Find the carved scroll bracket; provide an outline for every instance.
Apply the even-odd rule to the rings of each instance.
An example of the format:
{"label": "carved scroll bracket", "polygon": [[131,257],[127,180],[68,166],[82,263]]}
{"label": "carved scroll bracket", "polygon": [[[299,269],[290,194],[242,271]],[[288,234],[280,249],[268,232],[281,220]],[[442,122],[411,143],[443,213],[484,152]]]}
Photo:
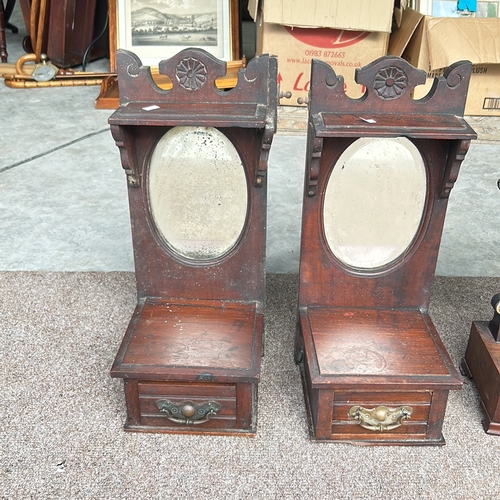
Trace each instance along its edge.
{"label": "carved scroll bracket", "polygon": [[111,125],[111,132],[117,146],[119,148],[122,166],[126,173],[128,186],[135,188],[140,186],[139,177],[137,173],[137,161],[134,146],[134,141],[125,139],[126,132],[121,126]]}
{"label": "carved scroll bracket", "polygon": [[442,185],[440,193],[440,197],[444,198],[448,198],[457,178],[461,164],[465,157],[470,145],[470,140],[460,140],[454,142],[451,144]]}
{"label": "carved scroll bracket", "polygon": [[[273,138],[276,131],[277,115],[277,109],[278,99],[282,97],[289,98],[285,95],[281,95],[277,81],[277,58],[271,55],[268,59],[268,67],[267,90],[266,95],[267,103],[264,105],[264,103],[258,105],[261,109],[265,105],[266,114],[265,123],[265,127],[263,131],[261,146],[255,180],[255,187],[263,187],[268,166],[269,155]],[[255,74],[256,67],[252,61],[244,74],[250,76]]]}
{"label": "carved scroll bracket", "polygon": [[257,169],[255,179],[255,187],[261,187],[264,185],[264,181],[267,171],[269,155],[274,134],[274,128],[266,128],[264,131],[259,158],[258,168]]}
{"label": "carved scroll bracket", "polygon": [[323,146],[323,139],[314,137],[308,147],[309,151],[308,154],[307,177],[307,187],[306,185],[307,192],[307,196],[312,197],[316,196],[317,192],[317,187],[320,170],[320,165]]}

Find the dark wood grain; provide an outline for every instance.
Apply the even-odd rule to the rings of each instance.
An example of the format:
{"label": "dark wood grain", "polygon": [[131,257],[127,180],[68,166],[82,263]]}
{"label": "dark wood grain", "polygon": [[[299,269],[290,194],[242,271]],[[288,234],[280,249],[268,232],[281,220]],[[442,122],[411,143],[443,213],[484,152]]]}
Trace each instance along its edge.
{"label": "dark wood grain", "polygon": [[[422,313],[415,311],[326,308],[308,308],[306,317],[309,323],[307,328],[311,334],[316,351],[319,372],[325,381],[332,375],[337,381],[339,377],[346,381],[349,377],[361,374],[383,380],[393,377],[400,379],[404,376],[408,384],[418,384],[421,379],[441,377],[445,380],[449,375],[450,360],[443,357],[443,347],[435,330],[430,331]],[[413,347],[409,353],[409,346]]]}
{"label": "dark wood grain", "polygon": [[160,376],[167,378],[166,369],[175,372],[175,378],[191,380],[195,376],[210,373],[215,381],[222,375],[233,380],[250,380],[258,376],[260,361],[260,339],[254,336],[261,330],[258,317],[262,314],[255,303],[249,305],[233,303],[213,303],[209,306],[156,301],[149,299],[139,307],[140,311],[131,323],[111,372],[112,376],[126,376],[130,378],[153,379]]}

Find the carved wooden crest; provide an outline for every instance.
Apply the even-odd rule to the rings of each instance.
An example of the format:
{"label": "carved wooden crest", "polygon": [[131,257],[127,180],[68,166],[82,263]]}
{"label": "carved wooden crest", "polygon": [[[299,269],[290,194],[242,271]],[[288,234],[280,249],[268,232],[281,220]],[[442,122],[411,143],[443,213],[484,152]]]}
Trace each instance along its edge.
{"label": "carved wooden crest", "polygon": [[452,146],[453,150],[448,158],[446,173],[439,191],[442,197],[448,197],[457,176],[460,165],[470,145],[470,140],[477,137],[463,117],[472,66],[468,61],[457,62],[446,69],[443,76],[436,77],[428,95],[418,100],[413,99],[412,92],[415,87],[426,82],[426,72],[416,68],[403,59],[392,55],[381,58],[362,68],[356,69],[355,80],[366,89],[364,95],[358,99],[349,99],[344,90],[344,79],[327,64],[317,60],[312,61],[309,103],[310,126],[314,129],[308,149],[308,196],[315,196],[319,170],[319,160],[323,146],[323,137],[373,137],[377,136],[392,137],[427,138],[436,137],[461,141]]}
{"label": "carved wooden crest", "polygon": [[216,87],[216,80],[226,75],[226,64],[202,49],[189,48],[166,60],[159,62],[159,73],[169,78],[173,87],[168,90],[161,89],[153,80],[150,66],[143,66],[139,58],[131,52],[121,49],[117,51],[117,66],[120,103],[120,109],[110,118],[111,130],[121,154],[122,164],[128,176],[129,185],[138,187],[140,183],[137,176],[136,159],[133,152],[124,145],[128,142],[123,138],[126,131],[116,125],[140,125],[154,126],[177,125],[205,125],[227,127],[233,126],[238,127],[261,129],[263,133],[258,173],[255,178],[255,186],[261,186],[267,169],[268,154],[276,127],[276,114],[278,94],[277,79],[277,61],[274,56],[264,55],[252,59],[246,68],[239,69],[237,85],[231,90],[222,90]]}
{"label": "carved wooden crest", "polygon": [[418,100],[413,99],[412,92],[415,87],[426,83],[426,72],[414,67],[404,59],[393,56],[387,56],[378,59],[364,67],[356,69],[355,81],[366,89],[364,95],[358,99],[351,99],[344,93],[344,79],[327,64],[313,59],[310,102],[312,113],[328,110],[340,113],[354,113],[363,112],[388,114],[399,112],[406,115],[414,112],[423,115],[445,116],[450,115],[463,116],[472,66],[469,61],[460,61],[447,68],[442,76],[436,77],[428,95]]}

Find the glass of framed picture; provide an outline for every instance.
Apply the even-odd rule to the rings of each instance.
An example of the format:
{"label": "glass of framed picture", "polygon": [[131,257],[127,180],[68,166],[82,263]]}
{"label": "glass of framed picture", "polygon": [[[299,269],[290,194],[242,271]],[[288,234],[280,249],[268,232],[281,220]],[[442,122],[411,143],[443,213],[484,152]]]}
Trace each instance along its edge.
{"label": "glass of framed picture", "polygon": [[157,66],[159,61],[169,58],[185,48],[192,47],[202,48],[219,59],[231,61],[239,58],[239,0],[110,0],[109,5],[110,31],[110,68],[112,73],[116,71],[115,51],[119,48],[129,50],[137,55],[145,66]]}

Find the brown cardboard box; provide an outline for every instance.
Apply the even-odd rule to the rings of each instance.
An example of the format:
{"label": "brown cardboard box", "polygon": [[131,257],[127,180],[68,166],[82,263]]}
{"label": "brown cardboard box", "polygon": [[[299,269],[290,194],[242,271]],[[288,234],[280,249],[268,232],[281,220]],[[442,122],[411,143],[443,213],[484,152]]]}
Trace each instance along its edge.
{"label": "brown cardboard box", "polygon": [[404,10],[401,26],[391,35],[388,52],[393,55],[401,55],[413,65],[426,71],[428,75],[427,83],[414,91],[414,98],[423,98],[430,89],[434,76],[442,74],[444,68],[459,60],[470,60],[473,64],[473,73],[469,88],[465,111],[466,115],[500,116],[500,19],[492,18],[436,18],[423,15],[411,9]]}
{"label": "brown cardboard box", "polygon": [[365,90],[354,82],[355,69],[361,67],[386,54],[391,26],[394,0],[353,0],[349,2],[342,0],[267,0],[259,4],[258,0],[249,0],[249,11],[257,21],[257,54],[270,53],[278,56],[279,83],[281,92],[291,92],[292,96],[290,100],[283,99],[280,104],[296,106],[298,98],[306,98],[308,93],[311,61],[314,58],[328,62],[334,69],[336,73],[344,77],[346,93],[353,98],[359,98]]}
{"label": "brown cardboard box", "polygon": [[354,82],[354,70],[386,54],[389,34],[381,32],[347,31],[325,28],[293,28],[276,24],[262,22],[257,25],[257,54],[272,53],[278,57],[278,81],[281,92],[292,92],[292,99],[282,99],[280,104],[296,106],[298,98],[306,99],[309,88],[310,69],[311,59],[320,59],[329,63],[334,69],[336,73],[344,77],[346,93],[353,98],[359,98],[365,90]]}
{"label": "brown cardboard box", "polygon": [[394,0],[265,0],[249,0],[248,9],[253,18],[257,20],[257,14],[259,7],[268,23],[290,26],[309,27],[326,27],[346,30],[361,31],[375,31],[390,32],[394,5]]}

